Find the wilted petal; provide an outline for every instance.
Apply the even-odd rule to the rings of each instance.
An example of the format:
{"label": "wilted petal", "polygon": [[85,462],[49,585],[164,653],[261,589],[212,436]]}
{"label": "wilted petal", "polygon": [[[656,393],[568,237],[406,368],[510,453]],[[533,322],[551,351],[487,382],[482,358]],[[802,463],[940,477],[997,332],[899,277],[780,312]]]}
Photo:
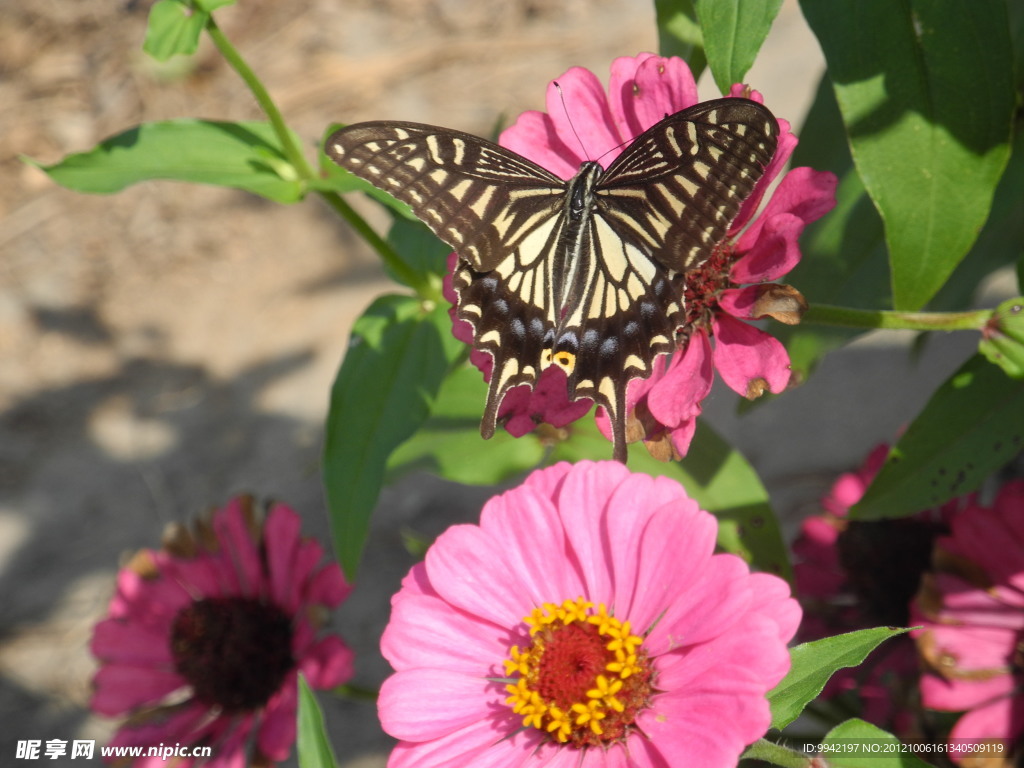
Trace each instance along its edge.
{"label": "wilted petal", "polygon": [[776,339],[753,326],[724,314],[717,315],[714,327],[716,346],[714,356],[715,368],[728,386],[741,395],[752,399],[767,390],[777,394],[787,387],[790,376],[790,360],[783,345]]}

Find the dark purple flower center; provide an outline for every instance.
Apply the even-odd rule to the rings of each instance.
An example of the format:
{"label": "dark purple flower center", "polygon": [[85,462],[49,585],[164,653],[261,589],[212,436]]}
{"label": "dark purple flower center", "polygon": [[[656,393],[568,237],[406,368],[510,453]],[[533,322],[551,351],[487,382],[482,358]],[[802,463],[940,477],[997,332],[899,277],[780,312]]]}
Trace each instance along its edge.
{"label": "dark purple flower center", "polygon": [[281,686],[287,674],[295,665],[291,650],[292,624],[288,615],[275,605],[248,598],[204,598],[181,610],[175,618],[171,634],[171,648],[176,670],[192,686],[196,699],[208,705],[220,707],[229,712],[247,711],[261,708]]}
{"label": "dark purple flower center", "polygon": [[840,562],[846,574],[862,615],[868,623],[892,626],[907,626],[909,619],[909,604],[919,588],[922,574],[929,567],[933,541],[942,531],[942,526],[936,523],[908,518],[874,521],[850,521],[838,537],[837,546]]}

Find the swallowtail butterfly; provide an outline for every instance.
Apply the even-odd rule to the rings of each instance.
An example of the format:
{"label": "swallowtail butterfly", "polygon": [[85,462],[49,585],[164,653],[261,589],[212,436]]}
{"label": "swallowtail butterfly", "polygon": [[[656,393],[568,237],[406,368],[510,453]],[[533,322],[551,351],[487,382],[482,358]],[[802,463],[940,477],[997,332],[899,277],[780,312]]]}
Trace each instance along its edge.
{"label": "swallowtail butterfly", "polygon": [[664,118],[636,138],[605,170],[595,161],[586,161],[568,182],[516,153],[470,134],[427,125],[385,121],[354,124],[334,132],[325,143],[328,156],[342,167],[408,204],[416,215],[460,256],[453,283],[458,294],[457,316],[473,325],[475,346],[493,356],[493,368],[480,430],[485,439],[494,433],[500,404],[510,387],[535,384],[542,371],[554,364],[566,372],[569,400],[591,398],[606,409],[612,425],[615,459],[626,460],[625,397],[629,380],[649,377],[656,356],[676,349],[677,335],[685,333],[684,286],[687,272],[705,261],[724,242],[728,229],[777,150],[779,124],[766,107],[745,98],[724,98],[701,103]]}

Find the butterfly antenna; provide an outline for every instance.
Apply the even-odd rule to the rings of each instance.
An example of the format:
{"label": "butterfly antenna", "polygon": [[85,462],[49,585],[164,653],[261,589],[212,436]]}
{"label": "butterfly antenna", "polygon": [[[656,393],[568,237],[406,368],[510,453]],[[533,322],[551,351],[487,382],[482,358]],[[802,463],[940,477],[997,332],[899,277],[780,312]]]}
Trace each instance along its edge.
{"label": "butterfly antenna", "polygon": [[564,95],[559,83],[557,81],[553,81],[554,86],[558,92],[568,123],[581,149],[581,154],[588,160],[590,159],[586,148],[576,130],[571,117],[568,111]]}

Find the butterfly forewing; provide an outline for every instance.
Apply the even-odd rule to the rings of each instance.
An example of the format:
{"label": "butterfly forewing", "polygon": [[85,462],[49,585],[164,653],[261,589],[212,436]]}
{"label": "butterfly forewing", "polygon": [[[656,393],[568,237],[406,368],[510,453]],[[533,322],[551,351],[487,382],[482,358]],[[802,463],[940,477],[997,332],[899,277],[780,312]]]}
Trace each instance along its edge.
{"label": "butterfly forewing", "polygon": [[327,141],[327,154],[340,165],[405,202],[460,257],[453,283],[459,297],[457,315],[473,324],[475,347],[491,354],[493,367],[481,430],[486,438],[494,431],[501,402],[509,388],[535,384],[542,371],[552,364],[566,372],[569,399],[591,398],[607,410],[612,424],[615,457],[625,461],[625,395],[629,380],[650,376],[656,356],[675,350],[677,331],[686,323],[683,290],[686,272],[703,262],[722,244],[735,218],[775,153],[779,126],[767,108],[747,99],[727,98],[701,104],[667,117],[643,133],[603,172],[590,162],[568,183],[517,154],[469,134],[412,123],[382,122],[358,124],[335,132]]}
{"label": "butterfly forewing", "polygon": [[482,270],[495,269],[542,221],[560,210],[566,182],[525,158],[470,134],[413,123],[395,122],[372,122],[353,125],[339,130],[330,136],[325,147],[328,156],[341,166],[409,205],[415,213],[437,236]]}

